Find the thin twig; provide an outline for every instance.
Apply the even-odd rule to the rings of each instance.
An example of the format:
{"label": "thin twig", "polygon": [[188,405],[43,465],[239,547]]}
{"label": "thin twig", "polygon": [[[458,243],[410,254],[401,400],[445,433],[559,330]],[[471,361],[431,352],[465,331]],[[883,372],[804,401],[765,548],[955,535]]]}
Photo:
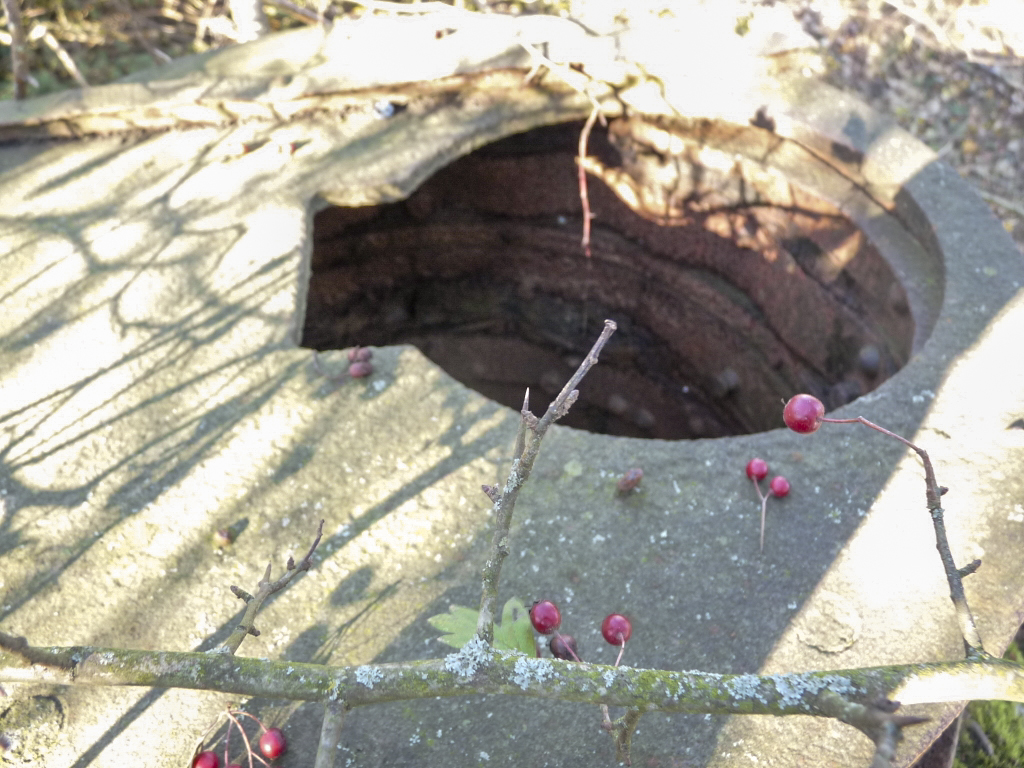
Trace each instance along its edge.
{"label": "thin twig", "polygon": [[333,768],[341,735],[346,712],[344,701],[327,701],[314,768]]}
{"label": "thin twig", "polygon": [[616,748],[617,762],[631,766],[630,754],[632,737],[639,723],[641,711],[635,708],[630,708],[614,725],[614,733]]}
{"label": "thin twig", "polygon": [[[946,574],[952,600],[959,624],[968,657],[987,658],[976,623],[967,602],[962,580],[963,573],[957,568],[949,546],[944,523],[944,513],[940,500],[948,489],[938,485],[930,459],[926,451],[907,439],[880,426],[862,417],[848,419],[825,418],[821,421],[833,423],[859,423],[904,443],[919,455],[924,465],[926,488],[926,504],[933,520],[937,548]],[[973,565],[968,567],[972,572],[978,568]]]}
{"label": "thin twig", "polygon": [[[539,420],[529,411],[527,393],[516,443],[516,450],[506,484],[494,506],[495,527],[490,555],[484,565],[482,576],[482,594],[476,634],[489,645],[493,640],[493,623],[498,604],[498,586],[502,564],[509,552],[509,532],[514,508],[519,491],[529,476],[539,451],[541,442],[547,430],[556,419],[563,417],[578,395],[576,388],[588,371],[597,363],[600,353],[617,327],[613,321],[607,319],[601,334],[575,373]],[[519,447],[521,437],[523,446]]]}
{"label": "thin twig", "polygon": [[1024,217],[1024,206],[1008,199],[983,190],[979,190],[980,196],[986,201],[1020,216]]}
{"label": "thin twig", "polygon": [[280,8],[297,19],[313,24],[322,24],[324,20],[321,15],[286,0],[269,0],[270,4]]}
{"label": "thin twig", "polygon": [[342,0],[346,4],[359,6],[375,12],[412,14],[421,15],[435,13],[457,13],[461,10],[446,3],[438,1],[419,2],[412,4],[393,2],[386,0]]}
{"label": "thin twig", "polygon": [[867,704],[851,700],[832,690],[827,689],[817,696],[817,704],[831,716],[858,729],[874,742],[876,747],[871,768],[891,768],[896,746],[902,739],[902,728],[926,722],[930,719],[926,717],[895,715],[900,704],[886,698]]}
{"label": "thin twig", "polygon": [[580,134],[578,146],[578,157],[577,161],[578,173],[579,193],[582,205],[583,220],[582,225],[582,238],[581,242],[585,256],[589,259],[592,255],[590,243],[592,213],[590,207],[585,165],[585,159],[587,155],[587,146],[589,135],[596,121],[601,114],[598,106],[594,105]]}
{"label": "thin twig", "polygon": [[905,4],[899,0],[885,0],[885,3],[916,24],[928,30],[940,45],[944,45],[960,52],[966,52],[959,46],[955,45],[943,27],[920,11]]}
{"label": "thin twig", "polygon": [[247,635],[259,636],[259,631],[254,627],[256,615],[266,599],[286,586],[298,573],[309,570],[312,564],[312,556],[321,541],[325,520],[320,520],[317,535],[305,556],[296,564],[292,558],[288,558],[285,574],[276,581],[270,582],[271,567],[269,563],[263,577],[258,583],[258,588],[254,597],[232,584],[231,592],[246,603],[246,610],[241,620],[229,637],[215,650],[219,652],[235,653],[243,640]]}
{"label": "thin twig", "polygon": [[26,85],[29,79],[27,64],[26,42],[19,4],[18,0],[0,0],[3,4],[11,37],[11,60],[12,74],[15,86],[15,99],[23,99],[26,95]]}
{"label": "thin twig", "polygon": [[559,75],[561,79],[590,100],[592,109],[581,131],[578,142],[578,156],[577,160],[579,193],[581,199],[583,216],[581,245],[587,258],[591,257],[590,239],[592,214],[589,203],[588,186],[586,175],[586,167],[587,147],[589,136],[595,123],[600,120],[602,126],[606,125],[606,120],[601,106],[589,88],[593,78],[587,78],[584,84],[580,85],[580,77],[587,77],[566,64],[556,62],[545,56],[535,47],[520,41],[521,46],[530,54],[533,64],[524,80],[530,83],[542,66]]}
{"label": "thin twig", "polygon": [[[44,43],[54,54],[68,73],[77,82],[80,87],[88,87],[89,84],[78,68],[71,56],[52,33],[42,25],[38,24],[32,30],[30,37],[37,36],[41,38]],[[42,31],[37,33],[37,29]]]}

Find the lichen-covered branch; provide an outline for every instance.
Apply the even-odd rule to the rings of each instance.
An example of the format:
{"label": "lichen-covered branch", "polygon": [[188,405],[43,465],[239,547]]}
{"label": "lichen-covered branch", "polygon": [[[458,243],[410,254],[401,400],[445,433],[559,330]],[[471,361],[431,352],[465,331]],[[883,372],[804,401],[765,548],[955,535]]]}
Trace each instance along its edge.
{"label": "lichen-covered branch", "polygon": [[[541,442],[548,428],[558,419],[566,414],[578,395],[577,387],[589,370],[597,363],[600,353],[617,327],[613,321],[607,319],[601,334],[577,370],[550,405],[543,416],[538,420],[529,410],[529,393],[526,394],[520,426],[516,441],[512,464],[505,486],[494,503],[494,531],[490,553],[482,571],[482,594],[476,635],[489,645],[493,640],[493,621],[498,609],[498,587],[502,565],[509,552],[509,532],[514,508],[519,492],[529,476],[539,452]],[[497,490],[484,488],[488,496],[497,495]]]}
{"label": "lichen-covered branch", "polygon": [[979,699],[1000,699],[1024,703],[1024,665],[994,658],[774,675],[726,675],[707,672],[640,669],[536,658],[508,651],[495,651],[478,638],[443,659],[345,667],[236,657],[224,652],[160,652],[91,647],[33,647],[0,632],[0,682],[46,682],[70,685],[124,685],[211,690],[235,694],[308,701],[344,702],[347,708],[389,701],[482,694],[502,694],[679,713],[806,715],[841,717],[837,701],[878,708],[878,703],[897,698],[904,704]]}

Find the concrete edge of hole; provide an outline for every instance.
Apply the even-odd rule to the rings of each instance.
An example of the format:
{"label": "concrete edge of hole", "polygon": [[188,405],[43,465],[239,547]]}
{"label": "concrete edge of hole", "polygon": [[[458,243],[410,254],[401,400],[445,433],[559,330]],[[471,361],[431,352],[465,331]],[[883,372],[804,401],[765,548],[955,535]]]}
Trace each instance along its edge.
{"label": "concrete edge of hole", "polygon": [[[964,498],[949,497],[947,524],[956,529],[954,551],[960,563],[981,555],[990,573],[967,584],[969,600],[997,653],[1013,638],[1019,621],[1020,601],[1004,596],[1021,592],[1012,553],[1018,547],[1021,485],[1012,468],[1021,456],[1021,439],[1010,427],[1024,407],[1015,381],[1021,372],[1012,328],[1021,322],[1024,261],[1007,234],[973,189],[912,136],[867,112],[869,125],[877,125],[877,141],[850,147],[863,159],[853,173],[842,157],[829,160],[844,171],[840,179],[804,172],[801,182],[845,211],[877,245],[904,283],[917,325],[912,361],[875,391],[834,412],[835,417],[864,416],[914,440],[929,451],[938,473],[954,481]],[[806,439],[780,431],[698,445],[675,446],[677,460],[739,467],[745,456],[801,456],[803,484],[812,484],[816,514],[828,517],[863,516],[763,664],[767,672],[958,657],[962,655],[923,500],[923,475],[918,458],[879,444],[872,432],[835,426]],[[801,122],[791,133],[823,158],[839,124],[866,118],[865,106],[818,83],[804,83],[793,89],[785,112]],[[818,726],[797,721],[732,718],[718,738],[722,749],[739,742],[754,755],[781,743],[806,745]],[[900,752],[900,765],[907,765],[931,743],[960,710],[955,704],[906,708],[935,718],[929,725],[908,731]],[[813,535],[780,521],[782,540],[799,553]],[[824,624],[839,635],[849,631],[849,646],[816,643],[813,638]],[[914,599],[900,591],[922,595],[920,584],[930,581],[937,600],[907,608]],[[862,488],[872,488],[870,507],[860,508],[854,499]],[[980,485],[972,479],[980,465],[988,481]],[[817,141],[811,140],[817,118],[824,124]],[[732,765],[720,755],[711,764]]]}
{"label": "concrete edge of hole", "polygon": [[[3,386],[8,447],[2,469],[6,530],[5,585],[18,599],[3,603],[3,628],[38,641],[199,649],[234,624],[236,608],[224,587],[251,584],[266,566],[304,549],[317,519],[329,519],[322,566],[269,606],[244,654],[299,659],[323,651],[338,665],[441,655],[425,617],[478,599],[477,568],[489,527],[480,483],[496,481],[516,428],[513,415],[451,381],[412,349],[378,350],[378,375],[366,382],[326,382],[312,371],[308,353],[282,344],[294,325],[294,278],[314,193],[345,188],[335,176],[351,173],[353,199],[398,199],[439,159],[410,150],[399,158],[413,176],[381,171],[372,189],[354,188],[372,172],[325,148],[353,136],[310,125],[307,155],[284,129],[251,151],[241,151],[258,129],[241,125],[130,140],[107,136],[71,149],[4,147],[4,242],[10,246],[4,288],[22,300],[4,312]],[[611,609],[631,612],[635,630],[625,664],[726,672],[785,671],[958,658],[963,654],[931,537],[918,461],[898,445],[860,427],[827,427],[809,438],[776,431],[741,438],[667,443],[554,430],[519,508],[505,581],[506,595],[555,597],[595,661],[611,661],[592,628]],[[925,445],[948,494],[948,524],[958,562],[984,558],[967,589],[990,651],[1008,643],[1021,607],[1021,431],[1009,427],[1024,413],[1020,389],[1021,257],[975,193],[943,163],[907,161],[895,151],[893,199],[897,210],[945,281],[921,286],[919,302],[936,320],[908,366],[874,392],[836,413],[869,417]],[[352,713],[342,745],[369,763],[476,766],[486,751],[495,764],[591,764],[612,756],[591,709],[500,699],[423,702]],[[48,761],[145,759],[149,765],[180,765],[225,698],[190,692],[12,687],[12,697],[59,691],[70,717]],[[802,718],[663,718],[652,712],[634,742],[634,761],[736,765],[769,754],[776,764],[867,764],[867,740],[846,728]],[[833,92],[808,105],[780,91],[778,80],[752,80],[743,97],[727,94],[734,121],[745,122],[771,98],[812,136],[815,114],[832,110],[815,151],[827,155],[848,108],[864,120],[863,106]],[[758,508],[742,466],[756,454],[794,484],[787,500],[769,502],[765,554],[758,553]],[[297,763],[307,764],[319,727],[316,713],[259,703],[260,712],[287,726]],[[957,709],[952,705],[919,708],[935,720],[908,732],[898,764],[907,765]],[[518,114],[513,129],[587,114],[587,101],[567,99]],[[211,552],[209,530],[242,520],[248,524],[230,553]],[[456,155],[483,141],[457,121],[446,146]],[[635,493],[619,497],[614,480],[632,466],[646,471]],[[894,146],[920,159],[923,147],[896,131]],[[407,119],[389,125],[403,143],[415,136]],[[878,200],[885,180],[873,175],[863,180]],[[867,159],[881,133],[866,131]]]}

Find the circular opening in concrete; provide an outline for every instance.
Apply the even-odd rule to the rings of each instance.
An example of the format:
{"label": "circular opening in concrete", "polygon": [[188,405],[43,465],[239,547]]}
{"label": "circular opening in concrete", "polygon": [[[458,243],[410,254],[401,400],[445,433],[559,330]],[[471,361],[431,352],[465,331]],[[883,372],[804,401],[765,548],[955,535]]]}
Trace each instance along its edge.
{"label": "circular opening in concrete", "polygon": [[[518,411],[528,386],[534,413],[541,413],[595,340],[606,317],[614,319],[620,328],[581,388],[580,399],[562,423],[600,433],[668,439],[714,437],[756,432],[781,426],[781,401],[800,391],[815,393],[832,409],[873,389],[907,362],[914,330],[905,293],[888,264],[855,226],[832,206],[773,178],[754,179],[737,168],[703,166],[699,160],[637,152],[612,128],[592,134],[589,151],[619,195],[597,178],[589,177],[590,204],[594,215],[590,258],[580,248],[582,212],[575,158],[580,125],[568,124],[531,131],[490,145],[440,170],[406,201],[369,208],[328,208],[314,217],[314,253],[302,345],[321,350],[361,345],[413,344],[458,381]],[[651,216],[650,197],[668,190],[663,216]],[[647,217],[640,216],[619,199],[646,198]]]}

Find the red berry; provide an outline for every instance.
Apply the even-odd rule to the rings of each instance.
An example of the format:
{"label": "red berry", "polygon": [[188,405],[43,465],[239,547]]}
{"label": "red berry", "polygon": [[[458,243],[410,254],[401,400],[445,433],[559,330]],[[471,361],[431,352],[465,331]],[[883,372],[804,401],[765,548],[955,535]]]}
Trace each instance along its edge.
{"label": "red berry", "polygon": [[205,751],[197,755],[193,762],[193,768],[218,768],[219,764],[219,760],[216,754],[212,751]]}
{"label": "red berry", "polygon": [[814,432],[820,427],[825,411],[824,407],[820,400],[810,395],[804,394],[798,394],[791,398],[785,406],[783,415],[785,423],[791,430],[803,434],[808,434]]}
{"label": "red berry", "polygon": [[617,488],[620,493],[625,493],[634,489],[642,479],[644,475],[643,470],[639,468],[634,468],[627,471],[617,483]]}
{"label": "red berry", "polygon": [[780,475],[773,478],[770,484],[770,490],[773,495],[780,498],[786,496],[790,491],[791,486],[788,480],[784,477]]}
{"label": "red berry", "polygon": [[768,465],[763,459],[755,458],[750,460],[746,466],[746,475],[751,479],[761,480],[765,478],[768,472]]}
{"label": "red berry", "polygon": [[601,627],[602,635],[609,644],[616,646],[620,646],[630,639],[632,630],[631,622],[623,615],[614,613],[607,616],[604,620]]}
{"label": "red berry", "polygon": [[365,361],[356,361],[351,364],[348,369],[349,375],[354,378],[361,378],[369,376],[374,371],[372,363]]}
{"label": "red berry", "polygon": [[578,661],[580,658],[576,639],[570,635],[554,635],[549,644],[549,648],[553,656],[556,658],[569,661]]}
{"label": "red berry", "polygon": [[530,611],[530,615],[531,621],[536,631],[545,635],[550,634],[559,628],[561,621],[560,611],[552,601],[539,601],[534,603]]}
{"label": "red berry", "polygon": [[368,362],[373,356],[372,350],[368,348],[356,346],[348,350],[347,355],[349,362]]}
{"label": "red berry", "polygon": [[260,738],[259,743],[260,750],[265,757],[273,759],[284,753],[286,749],[286,740],[280,729],[276,728],[268,729]]}

